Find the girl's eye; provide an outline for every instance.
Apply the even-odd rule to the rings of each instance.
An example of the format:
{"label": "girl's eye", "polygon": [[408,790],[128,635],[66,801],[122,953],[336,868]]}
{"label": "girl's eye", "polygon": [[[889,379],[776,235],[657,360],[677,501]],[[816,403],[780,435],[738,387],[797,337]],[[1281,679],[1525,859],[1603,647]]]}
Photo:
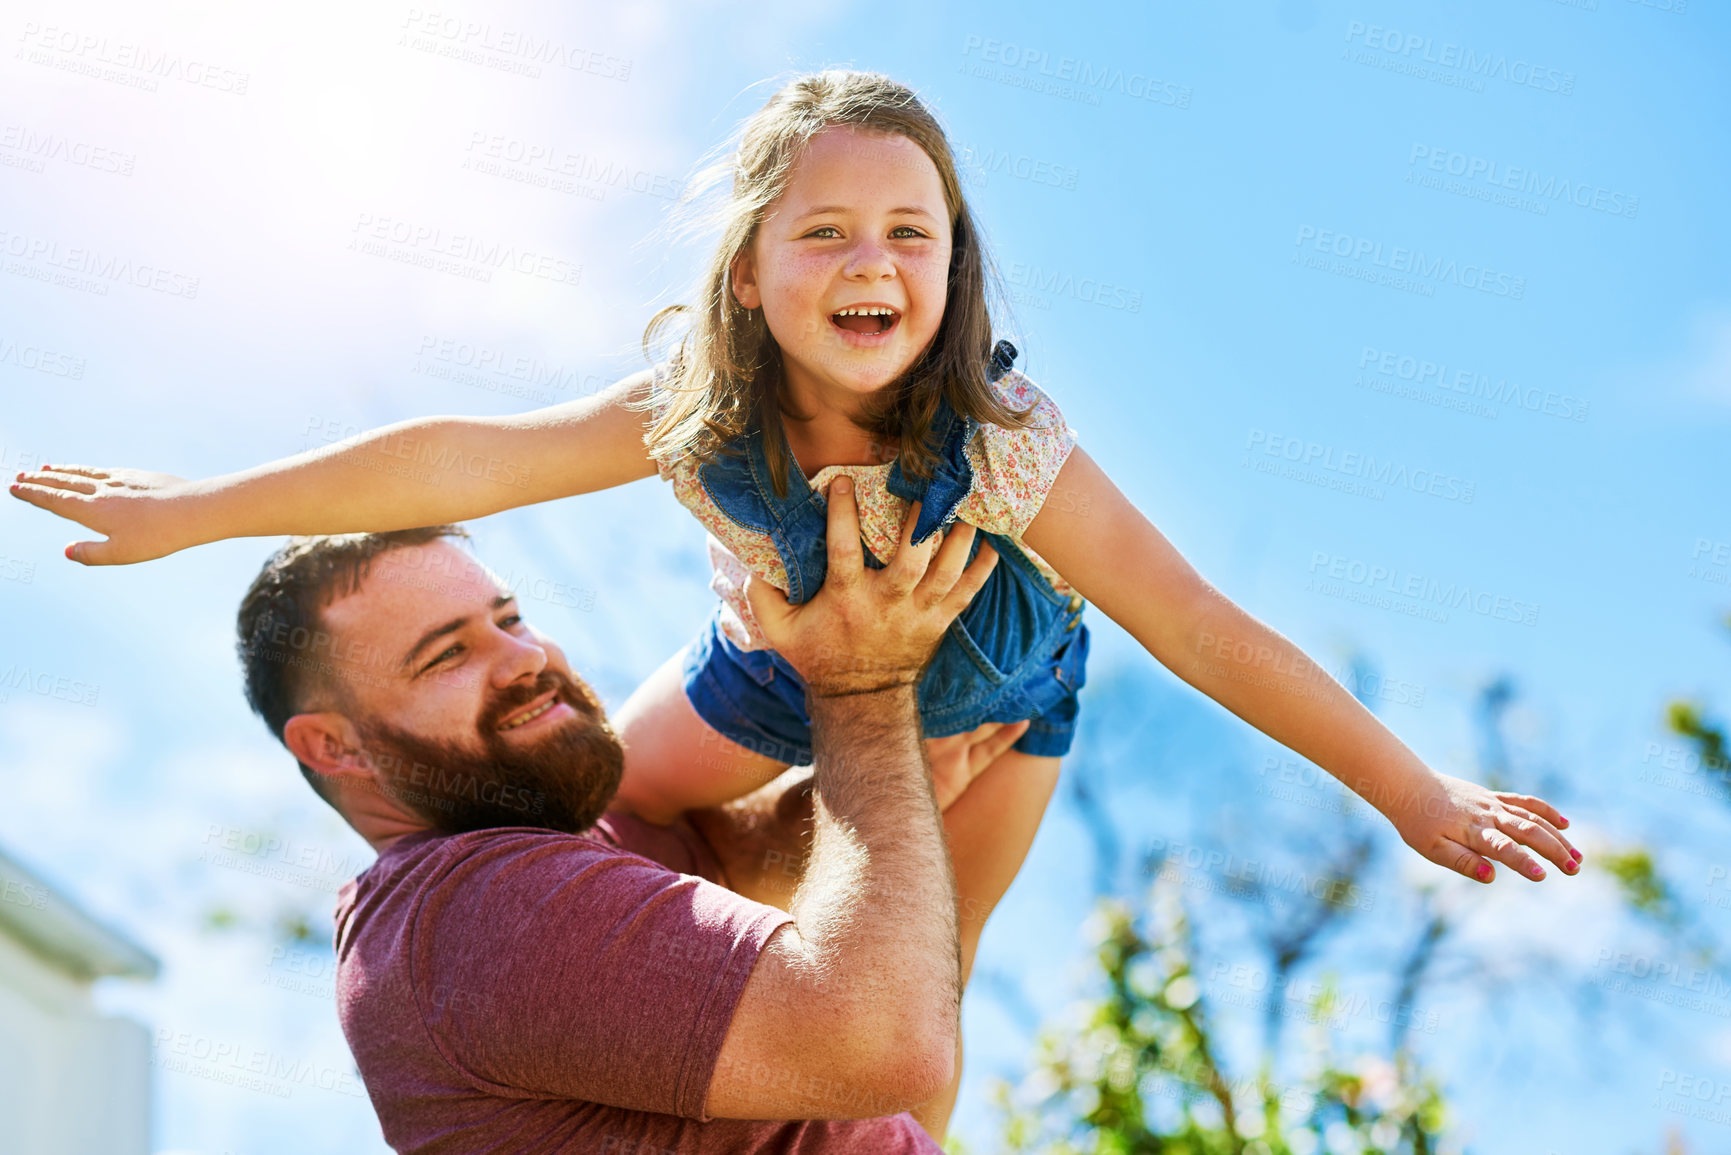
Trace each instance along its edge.
{"label": "girl's eye", "polygon": [[[892,231],[892,235],[899,239],[926,239],[926,235],[914,226],[897,226]],[[806,235],[811,238],[826,239],[834,239],[834,237],[819,237],[820,233],[828,232],[840,236],[836,226],[818,226]]]}

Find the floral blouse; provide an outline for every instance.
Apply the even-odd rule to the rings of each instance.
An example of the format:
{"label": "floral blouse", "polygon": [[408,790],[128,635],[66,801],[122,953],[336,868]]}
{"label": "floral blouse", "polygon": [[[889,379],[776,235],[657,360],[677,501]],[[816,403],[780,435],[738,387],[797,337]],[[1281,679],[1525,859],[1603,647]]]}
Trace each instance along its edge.
{"label": "floral blouse", "polygon": [[[1014,410],[1034,407],[1031,426],[1017,431],[984,423],[965,448],[975,476],[972,488],[957,510],[957,519],[1012,540],[1062,595],[1071,592],[1069,585],[1020,539],[1043,505],[1077,438],[1053,401],[1023,374],[1012,368],[994,383],[999,396]],[[711,587],[722,599],[720,629],[744,651],[769,648],[743,591],[749,573],[786,591],[787,581],[784,565],[770,537],[732,521],[713,501],[701,481],[698,460],[689,455],[671,463],[657,460],[660,476],[671,483],[677,499],[710,531],[708,546],[713,572]],[[891,462],[881,464],[828,466],[808,478],[810,486],[821,493],[836,476],[848,475],[854,483],[864,542],[876,557],[887,562],[897,550],[908,504],[887,490]]]}

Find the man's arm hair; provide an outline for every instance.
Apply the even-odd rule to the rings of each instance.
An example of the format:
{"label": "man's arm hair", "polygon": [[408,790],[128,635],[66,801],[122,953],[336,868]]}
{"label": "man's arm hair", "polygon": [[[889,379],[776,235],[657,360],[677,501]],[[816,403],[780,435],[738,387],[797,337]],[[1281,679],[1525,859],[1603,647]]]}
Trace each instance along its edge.
{"label": "man's arm hair", "polygon": [[812,853],[790,907],[794,922],[771,933],[739,1000],[708,1088],[706,1111],[715,1116],[754,1118],[864,1117],[893,1114],[929,1100],[952,1081],[958,1034],[960,975],[955,886],[920,734],[915,685],[946,629],[984,584],[997,557],[985,547],[968,563],[974,528],[962,525],[939,544],[913,545],[918,506],[909,509],[898,551],[884,568],[866,571],[851,480],[843,475],[828,488],[827,575],[817,595],[797,606],[762,581],[750,580],[745,591],[766,637],[803,677],[811,723],[816,799]]}
{"label": "man's arm hair", "polygon": [[950,1081],[954,1063],[960,989],[954,881],[921,744],[913,688],[897,688],[811,700],[815,793],[812,848],[789,908],[795,919],[768,940],[738,1005],[711,1083],[706,1111],[713,1116],[748,1118],[850,1118],[894,1114],[925,1101]]}

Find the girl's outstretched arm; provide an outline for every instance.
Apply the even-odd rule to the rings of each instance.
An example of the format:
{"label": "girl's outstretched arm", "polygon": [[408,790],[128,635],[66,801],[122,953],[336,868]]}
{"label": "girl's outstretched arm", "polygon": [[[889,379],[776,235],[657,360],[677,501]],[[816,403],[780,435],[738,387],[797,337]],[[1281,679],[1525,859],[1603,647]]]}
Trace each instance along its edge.
{"label": "girl's outstretched arm", "polygon": [[1500,791],[1434,772],[1346,690],[1294,644],[1241,609],[1201,577],[1079,446],[1070,453],[1044,506],[1024,535],[1024,541],[1084,596],[1132,634],[1172,672],[1259,730],[1325,769],[1386,816],[1411,848],[1430,861],[1486,883],[1494,876],[1491,858],[1534,880],[1544,877],[1541,854],[1569,873],[1578,872],[1580,855],[1558,829],[1568,823],[1551,805],[1535,797]]}
{"label": "girl's outstretched arm", "polygon": [[643,441],[647,414],[632,404],[646,396],[652,374],[645,369],[597,395],[522,414],[498,417],[433,417],[400,422],[333,444],[235,473],[197,481],[136,470],[60,465],[17,475],[11,494],[106,536],[106,541],[80,541],[67,548],[67,557],[89,565],[122,564],[152,559],[195,545],[233,537],[388,531],[469,519],[520,506],[624,484],[656,472]]}

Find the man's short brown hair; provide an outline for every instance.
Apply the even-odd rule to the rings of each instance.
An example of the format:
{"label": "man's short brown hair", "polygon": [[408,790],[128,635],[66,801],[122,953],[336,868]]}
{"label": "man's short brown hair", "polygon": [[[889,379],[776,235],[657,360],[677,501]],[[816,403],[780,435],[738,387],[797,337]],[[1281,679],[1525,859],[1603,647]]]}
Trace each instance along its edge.
{"label": "man's short brown hair", "polygon": [[[237,645],[248,703],[281,742],[288,719],[303,711],[315,692],[344,693],[329,633],[321,617],[325,606],[358,590],[376,558],[391,551],[448,538],[470,538],[461,525],[445,524],[388,532],[293,537],[267,561],[244,596],[237,617]],[[330,801],[319,775],[301,762],[302,774],[323,799]]]}

